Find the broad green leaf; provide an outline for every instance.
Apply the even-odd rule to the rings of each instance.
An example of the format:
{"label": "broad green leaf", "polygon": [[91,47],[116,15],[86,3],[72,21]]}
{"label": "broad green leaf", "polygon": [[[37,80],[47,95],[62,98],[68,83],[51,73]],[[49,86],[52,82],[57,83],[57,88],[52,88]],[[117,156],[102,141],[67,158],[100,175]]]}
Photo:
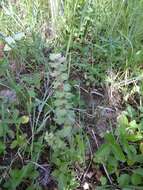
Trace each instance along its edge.
{"label": "broad green leaf", "polygon": [[95,160],[94,158],[95,162],[103,163],[102,162],[106,161],[111,151],[111,148],[110,144],[104,144],[100,146],[98,151],[97,151],[95,155]]}
{"label": "broad green leaf", "polygon": [[137,174],[143,177],[143,168],[140,168],[133,170],[133,173]]}
{"label": "broad green leaf", "polygon": [[133,173],[131,177],[131,181],[133,185],[138,185],[142,184],[143,180],[143,178],[139,175],[135,173]]}
{"label": "broad green leaf", "polygon": [[134,166],[132,165],[136,162],[132,159],[134,158],[130,159],[127,159],[127,162],[128,166]]}
{"label": "broad green leaf", "polygon": [[110,134],[106,134],[105,137],[106,141],[107,139],[107,143],[109,143],[111,147],[113,153],[117,160],[124,161],[122,162],[126,161],[126,158],[120,146],[116,141],[113,135],[109,133]]}
{"label": "broad green leaf", "polygon": [[120,146],[121,145],[116,144],[112,144],[111,146],[112,148],[112,152],[113,150],[114,156],[115,156],[117,160],[125,162],[126,160],[126,158]]}
{"label": "broad green leaf", "polygon": [[127,153],[128,158],[131,159],[132,157],[132,153],[130,147],[130,145],[129,145],[127,140],[126,137],[125,133],[120,132],[119,139],[120,137],[120,141],[124,151],[126,152],[124,153]]}
{"label": "broad green leaf", "polygon": [[103,176],[102,175],[100,179],[101,185],[106,185],[107,183],[107,178]]}
{"label": "broad green leaf", "polygon": [[114,154],[112,157],[111,155],[108,157],[107,166],[108,171],[110,174],[115,173],[116,173],[118,169],[117,169],[119,164],[117,160],[115,159]]}
{"label": "broad green leaf", "polygon": [[120,187],[125,187],[129,185],[130,181],[130,176],[127,174],[123,174],[119,176],[118,181]]}
{"label": "broad green leaf", "polygon": [[128,116],[131,118],[135,118],[137,113],[136,111],[132,106],[128,105],[127,110]]}
{"label": "broad green leaf", "polygon": [[137,154],[139,155],[134,155],[133,158],[134,161],[139,163],[143,163],[143,155],[141,154]]}

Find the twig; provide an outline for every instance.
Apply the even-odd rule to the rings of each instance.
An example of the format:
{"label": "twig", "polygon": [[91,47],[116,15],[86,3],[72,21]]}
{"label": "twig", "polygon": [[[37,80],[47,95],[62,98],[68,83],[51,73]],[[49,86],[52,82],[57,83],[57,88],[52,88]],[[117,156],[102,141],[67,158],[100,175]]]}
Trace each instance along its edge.
{"label": "twig", "polygon": [[51,166],[47,164],[43,165],[41,165],[35,162],[28,160],[24,162],[29,163],[31,163],[37,166],[37,167],[43,169],[41,170],[47,171],[47,169],[42,166]]}
{"label": "twig", "polygon": [[82,179],[82,183],[83,182],[90,168],[92,161],[91,159],[90,162],[91,163],[89,163],[87,168],[83,175],[79,178]]}
{"label": "twig", "polygon": [[100,96],[104,98],[104,95],[99,92],[95,89],[92,91],[91,92],[92,96],[94,94]]}

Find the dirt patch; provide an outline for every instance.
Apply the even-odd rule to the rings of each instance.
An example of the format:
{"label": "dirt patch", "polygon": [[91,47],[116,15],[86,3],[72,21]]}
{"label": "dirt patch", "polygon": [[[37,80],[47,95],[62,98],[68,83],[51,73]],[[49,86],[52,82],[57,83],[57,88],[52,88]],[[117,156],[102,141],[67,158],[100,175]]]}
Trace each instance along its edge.
{"label": "dirt patch", "polygon": [[[116,119],[120,111],[119,109],[119,105],[118,107],[116,106],[120,104],[120,97],[119,99],[115,98],[111,98],[109,92],[107,88],[102,88],[98,87],[93,89],[93,88],[89,90],[85,90],[86,88],[84,87],[82,87],[80,88],[81,92],[81,100],[85,101],[86,113],[84,116],[84,122],[86,126],[92,128],[95,132],[97,135],[102,137],[104,134],[106,132],[111,130],[111,127],[115,127],[116,123]],[[117,91],[118,97],[120,96],[120,95]]]}

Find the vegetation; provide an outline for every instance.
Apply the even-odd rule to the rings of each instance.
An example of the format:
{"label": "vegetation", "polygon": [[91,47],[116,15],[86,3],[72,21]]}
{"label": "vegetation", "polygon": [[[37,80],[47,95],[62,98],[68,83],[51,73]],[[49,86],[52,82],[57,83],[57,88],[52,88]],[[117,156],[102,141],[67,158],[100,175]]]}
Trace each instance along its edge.
{"label": "vegetation", "polygon": [[143,189],[143,65],[143,12],[143,0],[63,0],[59,1],[29,0],[0,0],[0,7],[0,188],[8,190],[39,190],[43,189],[60,190],[84,190],[97,189],[106,190],[110,189],[137,190]]}

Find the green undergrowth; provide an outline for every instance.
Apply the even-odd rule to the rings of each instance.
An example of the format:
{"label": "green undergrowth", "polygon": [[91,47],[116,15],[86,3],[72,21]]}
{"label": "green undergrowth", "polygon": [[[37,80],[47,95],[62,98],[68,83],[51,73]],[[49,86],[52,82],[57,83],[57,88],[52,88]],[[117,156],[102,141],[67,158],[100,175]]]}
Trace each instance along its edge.
{"label": "green undergrowth", "polygon": [[[8,190],[40,190],[45,188],[63,190],[73,190],[82,189],[89,185],[91,189],[121,189],[126,190],[143,189],[143,78],[143,68],[142,64],[143,58],[143,15],[142,11],[143,7],[143,1],[125,0],[85,0],[61,1],[64,14],[58,13],[59,17],[56,21],[56,32],[57,36],[53,39],[51,26],[52,14],[49,7],[50,3],[38,0],[4,1],[0,2],[0,177],[0,188]],[[103,134],[102,139],[99,134],[95,133],[96,129],[96,121],[94,121],[90,127],[90,121],[94,114],[88,104],[88,100],[91,90],[102,88],[105,93],[104,98],[114,102],[113,96],[107,98],[105,95],[108,90],[121,96],[121,102],[120,109],[107,101],[105,106],[111,110],[116,110],[116,115],[113,122],[108,123],[110,129]],[[83,98],[82,89],[88,94]],[[87,122],[85,114],[88,116]]]}
{"label": "green undergrowth", "polygon": [[[142,5],[143,7],[142,1],[138,1],[138,3],[132,0],[130,1],[121,1],[104,0],[102,1],[77,1],[73,10],[72,14],[73,17],[72,22],[67,24],[67,28],[63,32],[63,42],[69,51],[69,58],[72,63],[70,65],[77,67],[87,75],[87,79],[95,83],[105,80],[105,74],[108,69],[112,69],[124,71],[127,69],[132,69],[131,75],[137,75],[141,65],[142,55]],[[68,16],[68,12],[65,12],[65,16],[69,17]],[[68,42],[65,44],[65,40]],[[68,23],[68,17],[67,20]]]}
{"label": "green undergrowth", "polygon": [[[111,176],[110,181],[111,185],[115,184],[116,187],[118,183],[119,187],[123,189],[140,189],[143,187],[142,180],[143,177],[142,172],[143,171],[142,164],[143,160],[142,159],[142,140],[143,136],[142,131],[143,123],[142,118],[136,118],[137,114],[134,109],[128,109],[128,110],[124,112],[119,116],[117,124],[117,128],[114,133],[107,133],[104,137],[106,142],[102,144],[100,148],[95,154],[94,161],[96,162],[94,163],[105,164],[110,175]],[[141,110],[137,110],[142,114],[142,107]],[[135,113],[135,115],[131,117],[130,113],[133,114]],[[113,177],[112,179],[112,175],[116,175]],[[113,181],[116,179],[118,181]]]}

